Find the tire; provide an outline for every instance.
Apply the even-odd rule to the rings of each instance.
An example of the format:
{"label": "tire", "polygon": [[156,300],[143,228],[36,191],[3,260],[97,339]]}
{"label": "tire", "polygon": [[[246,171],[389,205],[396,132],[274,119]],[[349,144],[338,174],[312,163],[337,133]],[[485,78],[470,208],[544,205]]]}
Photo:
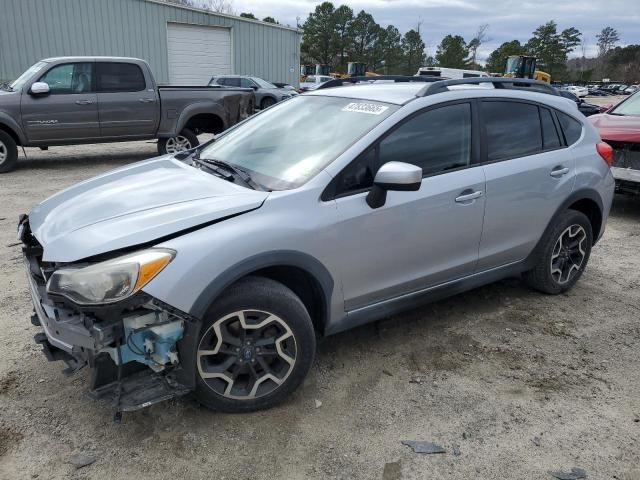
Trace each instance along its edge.
{"label": "tire", "polygon": [[191,357],[195,363],[196,386],[194,395],[201,404],[213,410],[227,412],[246,412],[270,408],[284,401],[303,381],[312,365],[316,343],[312,321],[303,303],[289,288],[271,279],[259,277],[246,277],[235,284],[207,311],[199,336],[196,350]]}
{"label": "tire", "polygon": [[183,151],[188,150],[199,145],[199,141],[194,132],[187,128],[184,128],[177,136],[168,138],[160,138],[158,141],[158,153],[161,155],[173,155]]}
{"label": "tire", "polygon": [[523,274],[524,281],[531,287],[541,292],[549,294],[559,294],[572,288],[581,276],[588,262],[593,242],[592,226],[587,216],[580,212],[573,210],[567,210],[558,216],[553,225],[548,228],[537,249],[535,262],[536,266]]}
{"label": "tire", "polygon": [[0,173],[5,173],[15,169],[18,159],[17,145],[13,138],[9,134],[2,130],[0,130]]}
{"label": "tire", "polygon": [[261,110],[263,110],[272,106],[276,103],[276,100],[271,97],[267,97],[263,99],[261,103]]}

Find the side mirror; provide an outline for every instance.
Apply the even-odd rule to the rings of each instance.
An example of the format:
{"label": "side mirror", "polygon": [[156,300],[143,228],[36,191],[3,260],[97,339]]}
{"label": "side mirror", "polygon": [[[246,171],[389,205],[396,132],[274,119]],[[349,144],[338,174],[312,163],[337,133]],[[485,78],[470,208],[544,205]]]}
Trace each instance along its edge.
{"label": "side mirror", "polygon": [[36,82],[31,85],[30,93],[33,95],[45,95],[50,93],[50,88],[48,84],[44,82]]}
{"label": "side mirror", "polygon": [[251,88],[255,91],[257,91],[259,87],[256,85],[252,85]]}
{"label": "side mirror", "polygon": [[422,169],[412,164],[391,161],[382,165],[376,174],[373,186],[366,198],[367,204],[372,208],[379,208],[385,204],[387,191],[416,191],[420,189],[422,178]]}

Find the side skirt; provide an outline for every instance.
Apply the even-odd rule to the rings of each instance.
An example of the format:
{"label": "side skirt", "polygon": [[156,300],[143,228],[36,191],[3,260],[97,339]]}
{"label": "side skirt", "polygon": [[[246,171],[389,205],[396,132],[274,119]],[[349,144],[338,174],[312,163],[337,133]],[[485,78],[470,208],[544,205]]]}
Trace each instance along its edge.
{"label": "side skirt", "polygon": [[527,261],[514,263],[481,272],[459,279],[405,294],[370,305],[352,310],[347,312],[345,316],[327,326],[325,335],[330,335],[353,328],[408,310],[470,290],[502,279],[517,275],[527,270]]}

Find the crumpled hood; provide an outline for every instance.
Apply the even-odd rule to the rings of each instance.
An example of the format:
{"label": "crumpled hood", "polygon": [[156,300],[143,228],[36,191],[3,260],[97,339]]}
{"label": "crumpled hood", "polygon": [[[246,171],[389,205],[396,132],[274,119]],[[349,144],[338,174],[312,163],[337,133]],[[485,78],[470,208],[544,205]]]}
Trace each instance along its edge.
{"label": "crumpled hood", "polygon": [[250,190],[184,164],[168,156],[164,156],[117,169],[75,185],[54,195],[34,208],[29,215],[31,230],[44,249],[43,261],[70,262],[118,249],[145,243],[203,224],[260,207],[269,193]]}
{"label": "crumpled hood", "polygon": [[599,131],[600,135],[603,140],[610,140],[614,141],[640,143],[640,117],[634,116],[611,115],[606,113],[590,116],[589,119],[594,127]]}

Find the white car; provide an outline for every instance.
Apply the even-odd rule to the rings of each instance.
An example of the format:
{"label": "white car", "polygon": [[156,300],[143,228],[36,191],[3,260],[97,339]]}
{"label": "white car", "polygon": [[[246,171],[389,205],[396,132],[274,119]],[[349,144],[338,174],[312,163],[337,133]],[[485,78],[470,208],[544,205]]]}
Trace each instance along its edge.
{"label": "white car", "polygon": [[588,95],[588,88],[586,87],[569,85],[571,86],[562,87],[561,90],[569,91],[579,97],[584,97]]}
{"label": "white car", "polygon": [[321,84],[334,79],[330,76],[322,75],[311,75],[306,77],[305,81],[300,83],[300,90],[305,91],[310,89],[314,89]]}

